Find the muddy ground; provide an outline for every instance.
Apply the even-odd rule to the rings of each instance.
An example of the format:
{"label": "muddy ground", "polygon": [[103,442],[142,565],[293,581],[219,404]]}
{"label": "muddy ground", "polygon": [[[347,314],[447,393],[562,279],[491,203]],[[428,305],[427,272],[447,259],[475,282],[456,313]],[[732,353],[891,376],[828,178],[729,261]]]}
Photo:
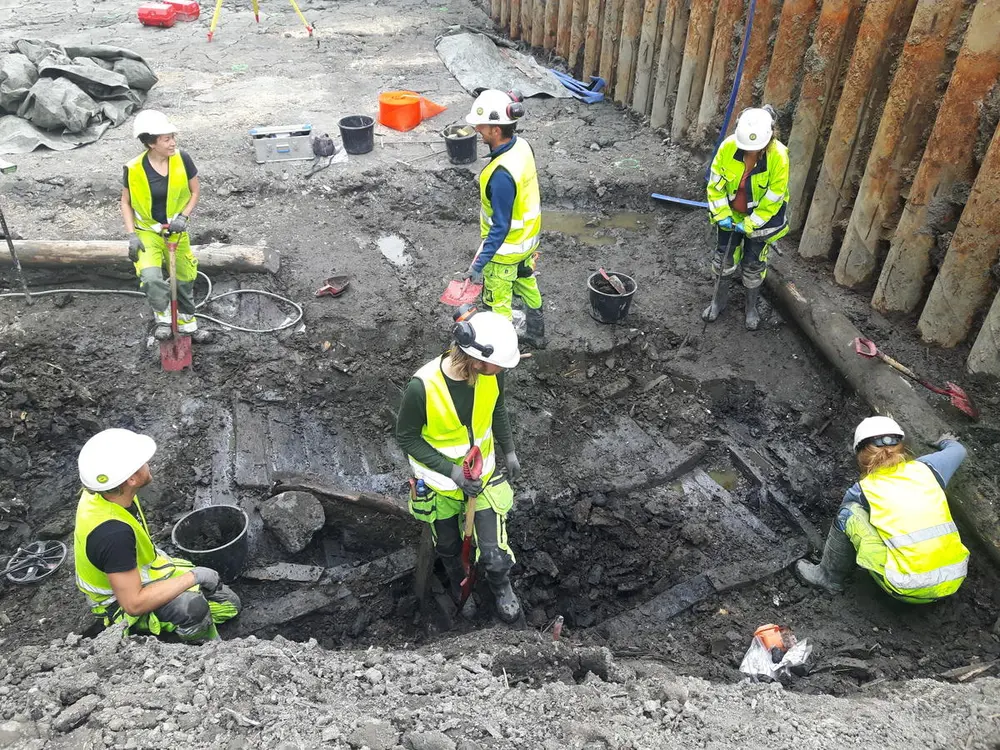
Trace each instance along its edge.
{"label": "muddy ground", "polygon": [[[314,3],[302,7],[318,29],[310,41],[286,7],[268,7],[258,28],[246,7],[226,6],[215,42],[204,42],[208,19],[167,30],[145,29],[117,5],[79,1],[36,5],[37,16],[0,16],[4,34],[69,42],[115,42],[141,51],[162,77],[147,105],[169,112],[200,169],[204,195],[191,227],[194,241],[265,242],[283,254],[278,276],[213,274],[215,290],[267,288],[304,305],[303,324],[266,336],[222,331],[212,344],[196,349],[195,371],[178,376],[160,371],[148,310],[138,298],[73,294],[0,304],[0,552],[9,553],[24,539],[71,537],[79,446],[96,430],[115,425],[141,430],[156,437],[155,480],[143,497],[155,536],[166,543],[173,523],[192,507],[235,501],[252,514],[252,564],[283,560],[329,567],[370,562],[416,541],[416,527],[374,515],[343,514],[297,556],[283,553],[254,510],[267,499],[273,470],[309,471],[337,484],[401,497],[406,468],[391,435],[399,394],[412,372],[446,346],[449,310],[436,300],[448,279],[465,267],[478,241],[476,168],[452,167],[425,140],[463,115],[471,99],[443,69],[432,40],[456,23],[483,27],[487,17],[470,3]],[[975,548],[969,580],[956,597],[919,609],[894,603],[860,574],[843,597],[831,598],[800,586],[788,569],[710,597],[668,621],[649,620],[609,631],[607,623],[706,570],[803,553],[806,537],[734,462],[729,445],[750,456],[759,473],[824,533],[843,491],[855,478],[849,452],[850,431],[867,410],[791,325],[765,301],[765,325],[753,335],[743,330],[739,290],[724,317],[703,332],[699,313],[712,292],[706,264],[711,238],[702,214],[650,202],[650,189],[696,198],[705,158],[664,142],[613,105],[532,100],[522,130],[537,152],[545,215],[540,274],[551,346],[512,371],[509,397],[523,476],[509,532],[520,562],[513,575],[531,628],[543,629],[558,615],[565,617],[567,638],[610,647],[619,656],[656,660],[677,674],[733,683],[753,629],[779,621],[814,643],[816,672],[792,685],[805,693],[855,694],[876,682],[926,677],[999,656],[997,573]],[[135,153],[129,123],[82,150],[17,156],[19,173],[1,184],[12,229],[30,238],[122,238],[117,202],[122,164]],[[332,133],[341,115],[373,112],[378,91],[403,87],[417,90],[451,109],[406,135],[380,128],[375,150],[306,178],[309,162],[256,166],[245,131],[252,126],[305,121]],[[441,623],[416,611],[406,574],[347,587],[316,613],[258,633],[316,640],[325,648],[404,648],[442,638]],[[0,637],[6,645],[42,644],[88,627],[89,619],[68,563],[44,585],[0,591]],[[634,276],[640,287],[625,326],[602,326],[589,317],[586,279],[599,265]],[[904,326],[875,316],[854,296],[843,302],[865,332],[896,344],[911,362],[961,382],[960,357],[922,351]],[[116,269],[27,270],[31,287],[135,289],[126,262]],[[971,441],[970,471],[996,474],[996,389],[981,383],[974,392],[986,414],[977,428],[956,424]],[[709,448],[694,470],[662,486],[628,494],[613,489],[670,463],[696,440]],[[247,295],[210,311],[247,327],[279,326],[288,310]],[[255,613],[273,612],[275,598],[308,588],[298,584],[238,582],[235,587]],[[312,296],[332,273],[350,273],[353,287],[339,300]],[[456,626],[471,631],[491,625],[487,596],[480,621]],[[390,261],[378,247],[387,236],[404,252]]]}

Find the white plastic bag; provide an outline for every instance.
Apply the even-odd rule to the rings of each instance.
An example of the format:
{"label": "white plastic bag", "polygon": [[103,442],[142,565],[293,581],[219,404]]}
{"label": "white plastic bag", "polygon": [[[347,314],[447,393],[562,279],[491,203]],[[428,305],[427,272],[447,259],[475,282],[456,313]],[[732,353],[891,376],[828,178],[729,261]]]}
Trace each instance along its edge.
{"label": "white plastic bag", "polygon": [[775,663],[770,652],[766,649],[759,639],[755,637],[745,655],[740,667],[741,672],[748,675],[752,681],[790,679],[793,668],[803,666],[811,654],[812,648],[807,639],[798,642],[786,651],[780,661]]}

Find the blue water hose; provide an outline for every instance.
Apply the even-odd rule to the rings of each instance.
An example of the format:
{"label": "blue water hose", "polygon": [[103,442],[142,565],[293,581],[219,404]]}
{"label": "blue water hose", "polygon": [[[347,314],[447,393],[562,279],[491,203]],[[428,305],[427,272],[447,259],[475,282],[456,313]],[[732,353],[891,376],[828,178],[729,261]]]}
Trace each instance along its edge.
{"label": "blue water hose", "polygon": [[[745,30],[733,84],[725,112],[722,126],[713,153],[717,152],[726,136],[729,124],[738,94],[748,50],[755,12],[756,0],[750,0],[749,5]],[[708,208],[707,202],[679,198],[658,193],[653,193],[651,197],[655,199],[695,207]],[[707,183],[711,169],[711,163],[706,170],[704,179]]]}

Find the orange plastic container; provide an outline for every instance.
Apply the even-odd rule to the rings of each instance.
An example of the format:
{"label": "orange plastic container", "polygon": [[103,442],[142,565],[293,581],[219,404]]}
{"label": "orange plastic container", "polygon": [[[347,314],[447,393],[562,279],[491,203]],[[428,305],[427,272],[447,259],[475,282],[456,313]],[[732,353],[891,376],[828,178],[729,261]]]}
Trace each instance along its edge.
{"label": "orange plastic container", "polygon": [[399,131],[410,131],[422,122],[421,99],[419,94],[407,91],[392,91],[379,94],[379,120],[381,124]]}
{"label": "orange plastic container", "polygon": [[789,628],[772,624],[767,624],[759,627],[753,634],[765,649],[770,652],[777,647],[782,654],[796,644],[796,639]]}

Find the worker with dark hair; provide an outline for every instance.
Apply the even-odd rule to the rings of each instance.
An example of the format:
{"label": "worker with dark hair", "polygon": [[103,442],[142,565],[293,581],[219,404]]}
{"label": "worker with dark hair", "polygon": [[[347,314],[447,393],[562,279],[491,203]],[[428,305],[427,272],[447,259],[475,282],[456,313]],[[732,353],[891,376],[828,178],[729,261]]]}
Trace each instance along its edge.
{"label": "worker with dark hair", "polygon": [[868,571],[879,586],[896,598],[909,603],[929,603],[953,594],[959,589],[967,574],[969,554],[953,521],[945,491],[946,486],[966,456],[966,450],[953,435],[946,433],[939,438],[936,452],[913,460],[903,443],[904,433],[898,424],[889,417],[875,416],[863,420],[855,430],[854,449],[861,477],[846,493],[828,536],[820,564],[798,561],[795,571],[806,583],[839,593],[855,563]]}
{"label": "worker with dark hair", "polygon": [[546,344],[542,300],[535,273],[541,223],[540,196],[533,152],[528,142],[515,134],[517,120],[524,115],[524,106],[517,95],[497,90],[485,90],[477,97],[466,119],[476,130],[490,149],[489,162],[480,174],[481,217],[480,224],[482,243],[466,274],[466,278],[483,285],[483,304],[508,319],[512,318],[513,296],[519,296],[525,305],[525,334],[521,340],[534,347],[543,349]]}
{"label": "worker with dark hair", "polygon": [[163,113],[153,110],[143,110],[136,116],[133,132],[146,149],[124,167],[121,210],[126,230],[129,234],[129,256],[140,279],[140,288],[146,295],[156,321],[155,338],[162,341],[171,338],[170,287],[162,272],[167,253],[165,233],[177,239],[176,264],[179,332],[200,343],[210,340],[212,332],[198,328],[193,291],[197,273],[197,262],[191,250],[188,229],[189,217],[199,202],[200,188],[197,168],[189,155],[176,147],[176,129]]}
{"label": "worker with dark hair", "polygon": [[774,111],[769,106],[744,110],[739,116],[734,134],[723,141],[712,162],[707,190],[710,220],[718,229],[717,242],[712,267],[715,274],[723,277],[709,306],[701,314],[706,321],[714,321],[727,305],[730,286],[727,279],[742,267],[742,283],[746,291],[745,322],[747,330],[756,330],[759,325],[758,299],[766,271],[770,246],[788,233],[787,205],[788,201],[789,157],[787,148],[774,134]]}

